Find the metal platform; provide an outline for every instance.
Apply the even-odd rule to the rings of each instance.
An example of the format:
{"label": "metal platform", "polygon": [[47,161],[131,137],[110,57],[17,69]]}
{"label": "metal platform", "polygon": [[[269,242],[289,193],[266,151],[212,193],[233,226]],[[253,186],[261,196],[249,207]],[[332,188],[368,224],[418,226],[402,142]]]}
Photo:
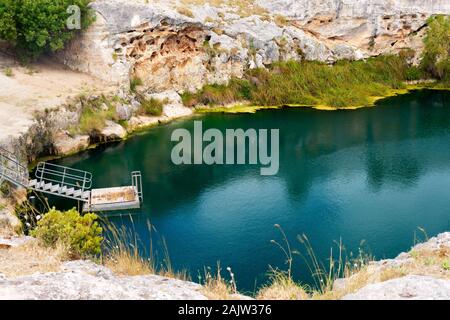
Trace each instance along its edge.
{"label": "metal platform", "polygon": [[95,189],[91,190],[92,184],[92,174],[89,172],[71,168],[43,162],[39,163],[36,169],[35,175],[35,179],[30,180],[27,167],[21,163],[13,154],[0,147],[0,182],[5,180],[15,185],[39,192],[84,202],[83,209],[84,212],[111,211],[117,210],[138,209],[143,201],[142,180],[142,176],[140,171],[135,171],[131,173],[132,186],[108,188],[104,189]]}
{"label": "metal platform", "polygon": [[138,196],[134,187],[116,187],[114,188],[95,189],[91,191],[91,196],[90,201],[85,203],[83,207],[83,212],[111,211],[130,209],[135,209],[140,208],[140,201]]}

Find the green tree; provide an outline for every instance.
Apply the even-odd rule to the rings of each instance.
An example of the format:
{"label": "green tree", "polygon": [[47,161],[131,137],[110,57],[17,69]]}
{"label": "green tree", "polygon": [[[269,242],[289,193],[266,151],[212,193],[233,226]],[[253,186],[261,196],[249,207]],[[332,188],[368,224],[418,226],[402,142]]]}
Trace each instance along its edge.
{"label": "green tree", "polygon": [[70,6],[75,5],[79,7],[81,15],[80,27],[83,29],[87,27],[93,22],[94,17],[88,5],[91,0],[0,0],[0,39],[5,40],[16,49],[17,53],[22,57],[28,59],[35,59],[44,53],[51,52],[55,52],[63,48],[66,42],[73,38],[78,30],[67,28],[67,21],[71,14],[68,10]]}
{"label": "green tree", "polygon": [[431,18],[428,23],[429,27],[426,36],[424,40],[425,48],[422,59],[421,65],[422,69],[438,79],[445,80],[450,80],[450,16],[436,16]]}

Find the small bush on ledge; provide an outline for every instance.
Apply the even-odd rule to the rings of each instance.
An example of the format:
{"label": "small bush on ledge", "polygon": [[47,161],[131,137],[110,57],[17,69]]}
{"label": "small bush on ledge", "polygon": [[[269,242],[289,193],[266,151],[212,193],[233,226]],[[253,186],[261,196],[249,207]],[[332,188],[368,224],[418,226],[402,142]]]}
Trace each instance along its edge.
{"label": "small bush on ledge", "polygon": [[94,214],[86,214],[82,216],[74,209],[64,212],[52,208],[37,224],[36,229],[31,232],[31,235],[37,238],[45,247],[63,247],[71,258],[78,258],[97,255],[101,253],[101,244],[103,240],[101,236],[102,230],[97,221],[98,217]]}
{"label": "small bush on ledge", "polygon": [[164,105],[168,103],[168,101],[166,100],[161,100],[153,98],[148,99],[140,95],[139,94],[138,98],[141,105],[138,111],[139,115],[154,116],[160,116],[164,113],[163,112]]}

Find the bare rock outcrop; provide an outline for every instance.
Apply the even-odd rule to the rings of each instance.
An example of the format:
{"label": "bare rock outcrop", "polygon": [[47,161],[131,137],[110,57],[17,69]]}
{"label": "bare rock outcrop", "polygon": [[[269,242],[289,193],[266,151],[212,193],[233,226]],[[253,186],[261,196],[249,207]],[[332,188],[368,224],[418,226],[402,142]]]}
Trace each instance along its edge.
{"label": "bare rock outcrop", "polygon": [[90,139],[89,135],[77,135],[71,136],[67,131],[61,130],[55,133],[55,139],[54,143],[55,153],[59,155],[69,155],[88,148],[90,143]]}
{"label": "bare rock outcrop", "polygon": [[90,73],[103,79],[125,86],[129,84],[130,78],[139,77],[152,92],[196,90],[206,83],[224,83],[234,76],[240,77],[246,69],[266,66],[276,61],[292,59],[299,60],[304,59],[331,62],[341,59],[361,59],[383,53],[397,52],[405,48],[411,48],[417,51],[416,58],[422,49],[422,39],[427,19],[434,14],[450,14],[450,2],[441,0],[403,0],[399,1],[381,0],[246,0],[238,3],[231,1],[216,2],[202,1],[183,1],[167,0],[149,3],[138,0],[96,0],[91,7],[99,14],[96,23],[71,44],[60,56],[65,63],[75,69]]}
{"label": "bare rock outcrop", "polygon": [[35,300],[122,300],[128,299],[139,300],[203,300],[207,298],[200,292],[201,286],[194,283],[154,275],[136,276],[116,276],[108,269],[87,261],[64,262],[60,272],[37,273],[30,275],[11,278],[0,275],[0,299]]}
{"label": "bare rock outcrop", "polygon": [[346,295],[343,300],[450,300],[450,280],[438,279],[429,276],[407,275],[407,276],[369,285],[353,294]]}
{"label": "bare rock outcrop", "polygon": [[[423,299],[433,299],[446,300],[450,299],[450,270],[448,265],[450,261],[450,232],[445,232],[431,238],[427,241],[416,245],[408,252],[401,253],[396,258],[377,261],[371,263],[366,271],[368,284],[355,292],[345,295],[342,299],[351,300],[387,300],[410,299],[418,300]],[[358,274],[346,279],[340,279],[335,282],[335,289],[339,290],[349,285]],[[385,276],[394,278],[385,280]]]}
{"label": "bare rock outcrop", "polygon": [[100,133],[104,140],[107,141],[119,140],[124,139],[127,135],[127,131],[119,124],[109,120],[107,120],[106,123],[105,127]]}

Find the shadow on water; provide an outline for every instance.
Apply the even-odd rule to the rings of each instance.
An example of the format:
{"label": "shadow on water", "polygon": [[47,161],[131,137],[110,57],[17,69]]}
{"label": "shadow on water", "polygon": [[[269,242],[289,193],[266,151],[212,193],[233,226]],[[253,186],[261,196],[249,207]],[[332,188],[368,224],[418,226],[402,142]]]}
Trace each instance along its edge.
{"label": "shadow on water", "polygon": [[[277,235],[272,225],[280,223],[293,243],[298,234],[307,233],[319,258],[326,259],[334,240],[342,239],[349,249],[356,251],[361,240],[365,239],[378,258],[394,256],[412,245],[414,231],[421,225],[432,235],[450,228],[450,198],[447,191],[450,187],[450,116],[449,93],[444,91],[423,90],[379,101],[377,107],[348,111],[319,111],[311,109],[297,109],[267,110],[251,114],[209,114],[202,117],[204,129],[217,128],[224,132],[228,128],[280,129],[280,170],[277,176],[265,177],[259,175],[259,166],[239,165],[210,166],[202,165],[174,166],[169,158],[174,143],[170,142],[172,131],[177,128],[185,128],[193,132],[193,119],[184,120],[151,129],[124,142],[99,147],[55,162],[94,173],[94,187],[105,187],[130,184],[130,171],[141,170],[144,176],[145,202],[142,209],[133,213],[133,227],[146,244],[148,219],[166,239],[174,268],[190,270],[194,281],[197,272],[206,265],[214,266],[219,259],[223,266],[231,266],[242,289],[253,291],[256,277],[259,284],[264,280],[268,265],[283,267],[283,256],[269,242]],[[295,262],[296,277],[301,281],[312,282],[304,264],[299,257]],[[111,222],[131,226],[130,218],[113,216]],[[52,198],[51,202],[59,207],[73,207],[73,203]]]}

